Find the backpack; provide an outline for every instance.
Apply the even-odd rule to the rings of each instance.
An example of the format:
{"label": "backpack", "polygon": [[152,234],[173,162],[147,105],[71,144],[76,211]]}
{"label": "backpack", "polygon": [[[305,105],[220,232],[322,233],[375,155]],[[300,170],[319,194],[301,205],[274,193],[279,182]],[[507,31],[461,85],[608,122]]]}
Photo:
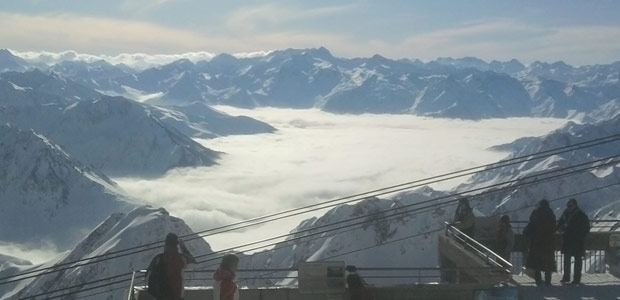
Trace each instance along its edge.
{"label": "backpack", "polygon": [[166,270],[163,258],[163,254],[157,254],[151,261],[147,270],[146,276],[148,285],[147,292],[155,298],[158,299],[162,299],[170,296],[170,290],[168,285],[167,278]]}

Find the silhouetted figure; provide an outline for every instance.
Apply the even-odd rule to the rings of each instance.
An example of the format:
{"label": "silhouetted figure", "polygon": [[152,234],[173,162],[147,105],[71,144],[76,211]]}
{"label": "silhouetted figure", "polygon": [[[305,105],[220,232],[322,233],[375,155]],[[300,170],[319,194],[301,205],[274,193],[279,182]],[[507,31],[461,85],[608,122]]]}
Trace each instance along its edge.
{"label": "silhouetted figure", "polygon": [[[168,283],[170,289],[171,297],[159,300],[179,300],[183,299],[184,289],[184,283],[183,272],[186,266],[189,264],[195,263],[195,259],[190,253],[181,239],[179,239],[177,235],[173,233],[169,233],[166,237],[165,242],[165,246],[163,256],[163,261],[167,275]],[[179,247],[181,251],[179,253]]]}
{"label": "silhouetted figure", "polygon": [[371,291],[367,288],[367,284],[365,282],[357,272],[356,266],[350,265],[346,266],[345,270],[349,273],[346,278],[347,286],[349,290],[350,296],[349,300],[372,300],[373,298]]}
{"label": "silhouetted figure", "polygon": [[590,222],[586,214],[579,208],[576,200],[572,198],[567,202],[567,206],[558,222],[558,229],[563,235],[562,253],[564,254],[563,264],[564,268],[564,273],[561,282],[565,283],[570,281],[571,265],[571,257],[574,257],[574,271],[573,284],[580,284],[581,280],[582,264],[582,259],[585,254],[585,239],[590,230]]}
{"label": "silhouetted figure", "polygon": [[497,234],[496,239],[496,250],[497,254],[508,262],[510,262],[511,251],[512,251],[514,244],[514,233],[511,226],[509,216],[504,214],[500,219],[498,226]]}
{"label": "silhouetted figure", "polygon": [[235,281],[239,260],[237,256],[233,254],[226,254],[222,259],[219,267],[212,276],[216,281],[214,285],[214,300],[238,300],[239,296],[238,287]]}
{"label": "silhouetted figure", "polygon": [[475,217],[473,213],[473,210],[470,206],[469,201],[465,198],[460,198],[451,225],[458,229],[472,238],[474,237]]}
{"label": "silhouetted figure", "polygon": [[554,214],[549,205],[548,201],[543,199],[538,204],[537,208],[531,213],[529,221],[523,233],[529,240],[529,250],[526,263],[526,267],[533,269],[535,272],[535,279],[537,287],[543,284],[541,277],[541,271],[545,273],[545,278],[544,285],[551,285],[551,273],[556,270],[554,251],[554,233],[556,230],[556,219]]}

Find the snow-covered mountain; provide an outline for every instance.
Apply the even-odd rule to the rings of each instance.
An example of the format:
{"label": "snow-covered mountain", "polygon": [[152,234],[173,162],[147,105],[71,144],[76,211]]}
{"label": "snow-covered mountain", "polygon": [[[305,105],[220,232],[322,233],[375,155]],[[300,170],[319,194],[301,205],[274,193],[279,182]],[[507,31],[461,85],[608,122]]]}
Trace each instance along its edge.
{"label": "snow-covered mountain", "polygon": [[0,129],[0,191],[2,206],[0,210],[0,239],[5,242],[17,242],[37,247],[49,242],[63,250],[70,247],[111,213],[127,210],[133,208],[132,199],[124,194],[116,184],[103,174],[81,163],[45,137],[30,130],[22,130],[11,124],[1,124]]}
{"label": "snow-covered mountain", "polygon": [[66,78],[99,91],[114,91],[120,93],[125,91],[122,83],[133,80],[133,74],[138,72],[128,66],[120,65],[113,65],[103,60],[93,62],[75,61],[64,61],[49,68],[49,71],[62,74]]}
{"label": "snow-covered mountain", "polygon": [[113,65],[103,61],[65,61],[49,68],[55,72],[102,92],[116,95],[145,94],[152,104],[171,106],[186,105],[197,101],[208,104],[222,104],[249,108],[259,106],[302,108],[318,107],[326,111],[338,113],[407,113],[419,115],[473,119],[500,117],[532,116],[574,118],[592,112],[610,101],[620,99],[620,62],[603,65],[573,67],[563,62],[547,63],[537,61],[526,66],[516,60],[487,62],[475,57],[453,58],[440,58],[426,63],[408,59],[393,60],[377,55],[367,58],[335,58],[325,47],[310,49],[287,49],[251,57],[240,57],[222,53],[209,60],[193,61],[185,59],[139,71],[124,65]]}
{"label": "snow-covered mountain", "polygon": [[200,102],[196,102],[186,105],[169,107],[147,106],[151,114],[160,121],[168,126],[177,130],[187,136],[201,138],[212,138],[221,136],[266,133],[271,133],[277,130],[268,124],[246,116],[232,116],[212,108],[205,104]]}
{"label": "snow-covered mountain", "polygon": [[206,148],[162,122],[149,111],[152,107],[120,97],[104,96],[91,89],[60,77],[54,74],[46,75],[38,71],[23,73],[11,72],[0,74],[0,120],[13,123],[22,128],[31,128],[63,147],[71,156],[111,175],[160,175],[172,167],[207,166],[214,164],[219,154],[212,150]]}
{"label": "snow-covered mountain", "polygon": [[[517,187],[489,196],[481,197],[476,208],[485,214],[500,213],[517,209],[526,205],[532,205],[544,198],[550,200],[569,195],[576,194],[599,187],[614,185],[607,188],[590,192],[575,196],[580,206],[593,219],[603,218],[614,219],[620,215],[620,164],[615,164],[590,171],[551,181],[525,187]],[[534,176],[539,173],[555,169],[564,168],[620,154],[619,150],[620,140],[607,143],[518,164],[481,172],[473,176],[456,190],[465,190],[511,180],[516,180],[525,176]],[[601,138],[617,134],[620,127],[620,116],[594,124],[578,124],[571,122],[559,129],[541,137],[520,139],[510,144],[500,146],[505,149],[515,149],[507,159],[515,157],[528,156],[538,152],[570,145],[594,139]],[[517,211],[510,214],[512,220],[527,220],[529,215],[530,211]],[[565,207],[566,199],[550,203],[559,217]]]}
{"label": "snow-covered mountain", "polygon": [[[72,292],[77,292],[99,285],[121,280],[122,282],[94,290],[82,292],[62,299],[72,299],[76,297],[98,294],[87,299],[122,299],[129,285],[130,275],[94,284],[79,286],[83,284],[146,268],[153,256],[163,251],[163,243],[155,249],[90,264],[85,263],[101,260],[103,258],[87,258],[109,254],[115,256],[114,252],[137,246],[163,241],[167,233],[172,232],[180,236],[193,235],[192,231],[182,220],[169,215],[163,208],[157,209],[145,206],[140,206],[126,213],[114,213],[102,222],[83,239],[70,251],[55,261],[40,266],[23,266],[10,270],[0,271],[0,277],[10,276],[19,273],[61,265],[72,268],[67,270],[37,277],[11,284],[0,286],[0,299],[15,299],[37,295],[74,286],[78,287],[41,297],[57,296]],[[199,255],[207,254],[212,252],[211,248],[201,237],[185,243],[192,254]],[[71,262],[84,259],[84,261],[71,264]],[[189,273],[185,276],[195,276]],[[205,275],[195,275],[201,278]],[[137,284],[143,284],[138,279]],[[123,254],[132,252],[120,252]],[[198,265],[193,267],[202,267]]]}
{"label": "snow-covered mountain", "polygon": [[[422,201],[448,196],[447,194],[426,187],[398,195],[390,199],[369,198],[352,205],[341,205],[330,210],[323,216],[302,221],[292,232],[302,232],[293,235],[286,241],[276,245],[274,249],[243,257],[241,263],[243,268],[287,268],[296,267],[299,261],[316,261],[325,259],[342,260],[349,264],[365,267],[398,267],[409,266],[432,267],[437,266],[437,242],[436,231],[444,228],[443,222],[451,219],[454,211],[454,206],[443,207],[423,210],[423,213],[412,211],[416,206],[410,206]],[[312,236],[299,240],[295,240],[306,235],[364,221],[370,221],[362,225]],[[250,281],[242,284],[256,284],[262,280]],[[346,253],[368,247],[369,249],[348,254]],[[400,214],[389,218],[376,219],[393,214]],[[349,222],[346,221],[354,218],[359,218]],[[429,205],[440,201],[432,201]],[[393,243],[389,241],[401,240]]]}
{"label": "snow-covered mountain", "polygon": [[32,265],[32,262],[19,258],[7,255],[1,254],[0,255],[0,272],[13,268],[15,268],[21,266],[28,266]]}
{"label": "snow-covered mountain", "polygon": [[10,51],[6,49],[0,49],[0,72],[13,71],[24,71],[28,68],[29,64],[24,60],[17,56],[16,56]]}
{"label": "snow-covered mountain", "polygon": [[110,175],[131,175],[135,174],[155,176],[162,174],[171,168],[180,167],[206,166],[213,165],[220,154],[202,146],[188,137],[161,122],[140,104],[121,97],[115,97],[103,96],[101,99],[77,102],[65,108],[60,114],[58,120],[54,127],[49,129],[46,133],[51,139],[67,148],[78,159],[88,162],[97,168]]}

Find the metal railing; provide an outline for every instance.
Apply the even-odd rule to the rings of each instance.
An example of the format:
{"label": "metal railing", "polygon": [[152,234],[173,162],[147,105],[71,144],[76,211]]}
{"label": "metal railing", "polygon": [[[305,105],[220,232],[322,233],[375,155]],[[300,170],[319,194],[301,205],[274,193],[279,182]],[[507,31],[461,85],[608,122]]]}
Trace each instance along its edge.
{"label": "metal railing", "polygon": [[462,245],[478,256],[482,259],[489,265],[493,267],[501,269],[508,273],[511,273],[512,263],[507,261],[496,253],[480,243],[473,238],[469,236],[447,222],[445,222],[446,226],[446,235],[451,237],[461,242]]}
{"label": "metal railing", "polygon": [[[607,219],[605,220],[590,220],[590,224],[592,229],[609,229],[610,232],[613,229],[620,228],[620,219],[617,220],[613,219]],[[509,221],[515,233],[521,233],[529,221]]]}
{"label": "metal railing", "polygon": [[[400,279],[401,284],[414,284],[418,285],[429,284],[441,284],[442,273],[447,272],[451,272],[456,275],[456,283],[460,282],[460,275],[468,272],[474,269],[481,270],[498,271],[497,267],[491,266],[489,267],[467,268],[414,267],[385,267],[365,268],[361,267],[357,268],[357,273],[373,286],[395,286],[394,281]],[[261,285],[251,285],[243,284],[253,280],[260,281],[271,280],[298,279],[298,270],[295,268],[284,268],[282,269],[240,269],[236,271],[242,276],[236,278],[240,286],[255,288],[267,286],[275,286],[275,284]],[[212,287],[215,281],[211,275],[216,270],[212,269],[195,270],[189,269],[184,271],[185,275],[186,288],[207,288]],[[136,300],[136,291],[145,291],[147,286],[146,281],[146,270],[139,270],[133,272],[128,292],[127,300]],[[279,287],[297,288],[298,281],[295,281],[292,285],[276,285]],[[386,285],[380,284],[377,280],[385,280],[392,284]],[[489,277],[497,276],[497,273],[489,272]],[[288,273],[284,276],[280,273]]]}
{"label": "metal railing", "polygon": [[[583,264],[582,269],[584,273],[606,273],[607,270],[606,265],[606,250],[586,250],[583,259]],[[617,228],[620,220],[606,219],[608,220],[590,220],[592,230],[593,229],[599,229],[599,231],[611,231]],[[520,274],[525,261],[522,252],[513,252],[511,255],[511,262],[517,267],[513,268],[513,273]],[[558,272],[563,273],[564,271],[564,267],[563,263],[564,255],[559,251],[555,251],[555,259]],[[524,229],[528,222],[529,221],[510,221],[516,233],[520,233]],[[571,259],[571,268],[574,264],[574,259]]]}

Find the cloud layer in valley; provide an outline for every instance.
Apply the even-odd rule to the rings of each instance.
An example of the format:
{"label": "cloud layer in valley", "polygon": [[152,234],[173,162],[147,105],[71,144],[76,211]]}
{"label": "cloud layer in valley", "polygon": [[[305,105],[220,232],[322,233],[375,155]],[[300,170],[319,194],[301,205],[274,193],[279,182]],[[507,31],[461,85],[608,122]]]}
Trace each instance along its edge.
{"label": "cloud layer in valley", "polygon": [[[507,154],[485,150],[490,146],[508,142],[523,136],[542,135],[567,123],[562,119],[531,119],[525,118],[470,121],[425,118],[406,115],[334,115],[316,110],[298,110],[265,108],[248,110],[226,107],[218,107],[232,114],[244,114],[269,123],[279,129],[278,133],[243,136],[233,136],[209,140],[200,140],[205,146],[227,153],[215,167],[172,170],[160,179],[151,180],[115,178],[127,192],[153,205],[165,207],[173,214],[185,219],[195,231],[203,230],[266,214],[341,197],[497,161]],[[288,232],[301,220],[312,215],[304,215],[242,232],[214,236],[206,238],[216,250]],[[447,188],[457,182],[452,182],[434,187]]]}

